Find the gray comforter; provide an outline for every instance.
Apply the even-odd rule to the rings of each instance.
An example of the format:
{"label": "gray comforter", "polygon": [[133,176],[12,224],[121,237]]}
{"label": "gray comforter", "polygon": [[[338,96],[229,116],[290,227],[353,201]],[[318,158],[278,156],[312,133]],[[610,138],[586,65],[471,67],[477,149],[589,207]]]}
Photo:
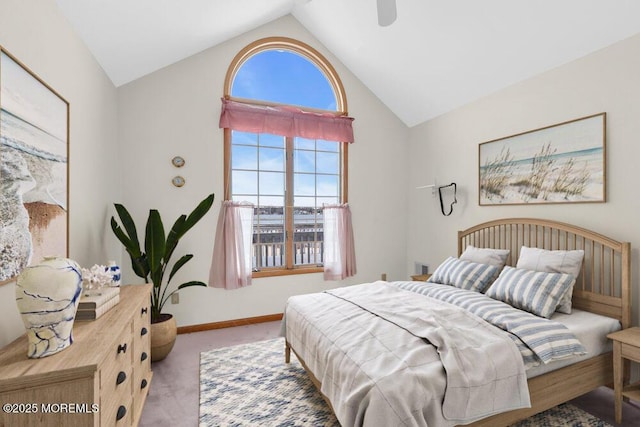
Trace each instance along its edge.
{"label": "gray comforter", "polygon": [[331,402],[338,419],[343,426],[447,426],[469,423],[496,413],[529,406],[529,397],[525,371],[521,356],[515,344],[505,333],[461,308],[380,282],[289,298],[285,312],[285,338],[322,384],[322,392]]}

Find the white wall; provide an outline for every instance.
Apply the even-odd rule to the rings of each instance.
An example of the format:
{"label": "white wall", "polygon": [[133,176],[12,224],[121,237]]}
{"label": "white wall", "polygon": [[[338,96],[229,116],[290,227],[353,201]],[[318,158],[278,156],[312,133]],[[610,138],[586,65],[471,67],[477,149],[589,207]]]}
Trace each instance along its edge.
{"label": "white wall", "polygon": [[[349,199],[354,220],[358,274],[342,283],[323,281],[321,274],[313,274],[254,279],[252,287],[233,291],[208,288],[191,288],[180,291],[180,304],[165,306],[165,311],[173,313],[181,326],[281,313],[288,296],[322,290],[339,285],[377,280],[381,273],[387,273],[389,279],[405,279],[406,172],[408,129],[359,81],[290,15],[123,86],[118,89],[118,104],[124,187],[122,202],[130,211],[138,224],[144,224],[149,208],[159,209],[168,228],[180,213],[188,213],[206,195],[214,191],[216,198],[213,211],[182,240],[176,254],[193,253],[194,259],[184,267],[175,285],[187,280],[207,281],[217,218],[223,195],[223,131],[217,127],[225,73],[234,56],[249,43],[267,36],[287,36],[308,43],[328,58],[342,79],[347,95],[350,116],[355,117],[354,127],[356,142],[349,147]],[[185,176],[186,185],[180,189],[171,185],[171,178],[178,174]],[[184,156],[187,164],[178,170],[169,161],[176,155]],[[124,262],[125,281],[140,281]]]}
{"label": "white wall", "polygon": [[[407,269],[412,272],[414,260],[426,261],[434,268],[449,255],[455,255],[457,249],[456,236],[457,231],[487,220],[506,217],[540,217],[576,224],[622,241],[630,241],[632,246],[632,266],[634,323],[638,324],[639,295],[638,291],[640,232],[637,222],[640,215],[640,194],[637,189],[640,178],[640,77],[640,34],[580,59],[517,84],[411,129],[409,154],[410,168],[409,187],[430,183],[436,177],[439,183],[457,182],[459,190],[458,202],[451,217],[445,217],[440,213],[438,200],[425,190],[411,190],[409,197],[409,220]],[[478,206],[478,143],[601,112],[607,112],[607,203],[484,207]]]}
{"label": "white wall", "polygon": [[[109,202],[118,198],[121,190],[119,155],[117,137],[116,90],[85,46],[73,32],[69,24],[59,11],[54,0],[1,0],[0,5],[0,44],[54,89],[70,103],[70,147],[69,256],[86,266],[120,258],[120,248],[112,238],[105,238],[110,231],[107,220]],[[25,332],[15,304],[15,283],[0,286],[0,347]]]}

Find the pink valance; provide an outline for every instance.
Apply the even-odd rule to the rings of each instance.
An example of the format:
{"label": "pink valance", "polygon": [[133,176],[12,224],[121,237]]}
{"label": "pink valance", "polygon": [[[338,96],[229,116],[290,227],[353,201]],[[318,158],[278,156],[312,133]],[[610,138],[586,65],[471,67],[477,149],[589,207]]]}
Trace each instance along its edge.
{"label": "pink valance", "polygon": [[247,132],[275,134],[290,137],[299,137],[351,143],[354,141],[352,122],[354,118],[326,113],[306,112],[294,107],[286,106],[271,106],[251,104],[234,101],[223,98],[219,127]]}

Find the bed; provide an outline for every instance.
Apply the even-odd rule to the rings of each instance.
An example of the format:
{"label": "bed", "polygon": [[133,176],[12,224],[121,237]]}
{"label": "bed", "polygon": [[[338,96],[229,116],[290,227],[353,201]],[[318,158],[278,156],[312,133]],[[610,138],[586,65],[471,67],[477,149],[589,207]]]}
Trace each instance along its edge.
{"label": "bed", "polygon": [[[514,333],[495,333],[493,326],[486,327],[483,321],[454,307],[454,312],[442,311],[442,306],[449,310],[449,304],[407,294],[412,287],[438,293],[438,286],[446,293],[451,286],[413,282],[378,283],[351,286],[321,293],[293,297],[288,300],[284,318],[285,358],[289,363],[292,350],[343,425],[374,424],[371,420],[385,420],[385,411],[407,411],[395,425],[444,425],[505,426],[567,401],[613,381],[611,349],[605,337],[615,323],[616,328],[630,327],[630,245],[573,225],[542,219],[510,218],[486,222],[458,232],[458,257],[464,256],[467,249],[490,249],[505,253],[504,267],[493,276],[494,282],[484,292],[488,294],[505,282],[503,275],[525,271],[517,266],[531,251],[583,253],[578,272],[571,282],[573,294],[569,296],[573,314],[544,313],[550,317],[549,324],[568,321],[583,333],[590,333],[601,344],[599,349],[572,353],[581,355],[530,368],[511,365],[512,348],[525,346],[501,342],[500,334],[513,338]],[[405,335],[427,349],[406,351],[406,358],[428,357],[424,354],[437,354],[442,359],[436,370],[431,363],[421,362],[401,372],[383,375],[391,378],[390,390],[376,401],[373,395],[381,385],[375,384],[363,392],[361,380],[372,376],[369,372],[341,372],[342,361],[337,362],[331,358],[354,359],[366,357],[367,346],[358,344],[339,353],[334,351],[341,341],[350,341],[351,330],[358,328],[354,335],[380,334],[375,342],[388,341],[390,347],[396,346],[396,334]],[[496,352],[506,354],[499,362],[498,378],[492,378],[492,392],[481,389],[476,398],[490,397],[489,407],[444,418],[440,413],[451,413],[464,397],[472,395],[476,385],[487,382],[484,377],[472,378],[480,369],[456,377],[448,364],[452,361],[464,367],[487,356],[467,349],[451,356],[456,348],[462,348],[461,338],[451,338],[458,335],[458,327],[466,328],[469,322],[469,331],[480,331],[482,345],[504,346],[476,350],[496,356]],[[463,394],[452,397],[437,395],[425,398],[425,391],[413,389],[411,375],[444,393],[452,392],[461,387]],[[439,304],[419,322],[420,331],[427,335],[413,336],[411,314],[430,309],[431,304]],[[534,272],[536,276],[565,278],[566,274]],[[453,325],[451,331],[432,323],[441,318],[444,324]],[[304,304],[312,321],[300,319]],[[596,318],[602,320],[604,331],[595,332]],[[484,300],[490,298],[482,293],[462,289]],[[330,351],[322,344],[328,339],[332,341]],[[357,403],[345,404],[344,399],[358,399]],[[341,318],[335,319],[328,312],[338,312]],[[386,369],[391,359],[382,357]],[[399,308],[406,301],[412,308]],[[421,372],[422,367],[437,374]],[[450,262],[459,263],[463,258],[455,258]],[[402,288],[399,294],[389,288]],[[416,411],[416,403],[424,406]],[[387,409],[387,400],[394,400]]]}

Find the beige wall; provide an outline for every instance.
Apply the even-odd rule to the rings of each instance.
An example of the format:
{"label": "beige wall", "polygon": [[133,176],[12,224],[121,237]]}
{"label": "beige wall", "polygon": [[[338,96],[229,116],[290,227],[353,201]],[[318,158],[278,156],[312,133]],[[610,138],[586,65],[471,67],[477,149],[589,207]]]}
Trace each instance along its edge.
{"label": "beige wall", "polygon": [[[433,269],[448,256],[456,253],[456,231],[490,219],[506,217],[541,217],[572,223],[624,241],[630,241],[633,249],[632,260],[634,323],[638,324],[639,295],[638,291],[640,232],[637,222],[640,215],[640,193],[637,188],[640,177],[640,40],[639,35],[580,59],[517,84],[411,129],[409,156],[410,167],[409,188],[408,269],[412,269],[414,260],[427,261]],[[479,207],[478,202],[478,143],[601,112],[607,112],[607,181],[608,203]],[[415,186],[431,183],[435,178],[440,183],[457,182],[459,190],[458,202],[451,217],[444,217],[440,212],[438,199],[425,190],[414,190]]]}
{"label": "beige wall", "polygon": [[[107,219],[109,203],[119,197],[121,189],[119,158],[117,139],[116,90],[85,46],[73,32],[66,20],[58,10],[54,0],[1,0],[0,5],[0,44],[52,87],[70,103],[70,170],[69,236],[70,256],[83,265],[91,265],[120,257],[120,248],[113,239],[104,237],[109,233]],[[25,332],[16,307],[14,282],[0,286],[0,347]]]}
{"label": "beige wall", "polygon": [[[408,129],[359,81],[290,15],[137,80],[118,89],[118,104],[124,187],[123,201],[139,224],[144,223],[149,208],[158,208],[169,227],[179,214],[189,212],[207,193],[215,192],[214,210],[181,241],[177,254],[190,252],[196,256],[183,269],[175,284],[188,280],[208,280],[216,221],[223,195],[223,131],[217,127],[225,74],[232,59],[243,47],[257,39],[270,36],[283,36],[295,38],[313,46],[329,59],[342,79],[347,95],[350,115],[355,117],[354,127],[356,142],[349,147],[349,199],[354,219],[358,274],[344,284],[378,280],[381,273],[387,273],[390,279],[406,279],[405,266],[406,173]],[[323,281],[321,273],[282,277],[255,279],[251,287],[233,291],[208,288],[193,288],[182,291],[178,305],[167,304],[164,310],[175,315],[180,326],[281,313],[288,296],[322,290],[343,284]],[[171,185],[171,178],[177,174],[184,175],[187,184],[180,189]],[[169,161],[175,154],[185,157],[186,165],[178,170]],[[124,280],[140,281],[127,266]]]}

